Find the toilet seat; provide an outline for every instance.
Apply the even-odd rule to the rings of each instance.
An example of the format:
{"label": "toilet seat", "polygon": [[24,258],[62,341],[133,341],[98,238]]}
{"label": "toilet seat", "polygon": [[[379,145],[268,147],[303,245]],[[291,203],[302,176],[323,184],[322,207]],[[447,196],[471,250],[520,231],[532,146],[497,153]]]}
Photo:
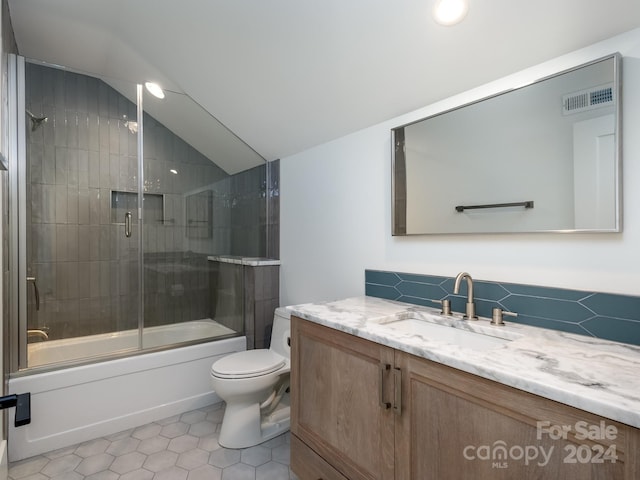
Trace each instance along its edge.
{"label": "toilet seat", "polygon": [[221,378],[240,379],[265,375],[274,372],[284,366],[286,362],[283,357],[267,349],[257,349],[238,352],[224,357],[213,364],[211,370],[211,375]]}

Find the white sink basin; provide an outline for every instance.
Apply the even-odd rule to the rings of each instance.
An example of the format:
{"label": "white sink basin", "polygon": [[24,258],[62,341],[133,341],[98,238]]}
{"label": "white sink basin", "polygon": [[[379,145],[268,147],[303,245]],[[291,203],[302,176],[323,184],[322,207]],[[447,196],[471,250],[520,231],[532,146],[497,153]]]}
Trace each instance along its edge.
{"label": "white sink basin", "polygon": [[421,319],[413,318],[409,318],[389,322],[380,325],[403,334],[423,337],[421,338],[442,342],[459,346],[466,349],[479,350],[487,350],[509,343],[511,339],[494,336],[484,333],[461,329],[446,325],[442,325]]}

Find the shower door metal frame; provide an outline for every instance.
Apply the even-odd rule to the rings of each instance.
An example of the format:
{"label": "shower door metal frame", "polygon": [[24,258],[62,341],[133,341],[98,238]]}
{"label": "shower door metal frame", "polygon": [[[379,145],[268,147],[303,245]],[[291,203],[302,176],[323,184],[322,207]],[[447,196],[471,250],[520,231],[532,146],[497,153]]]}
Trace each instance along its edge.
{"label": "shower door metal frame", "polygon": [[9,116],[9,220],[10,224],[9,235],[10,252],[9,259],[10,291],[10,307],[9,338],[10,345],[17,348],[10,349],[10,359],[9,372],[15,372],[27,366],[27,272],[25,246],[20,244],[20,239],[26,238],[26,189],[19,186],[26,184],[26,129],[23,115],[19,114],[25,110],[26,87],[25,82],[25,57],[13,54],[8,54]]}
{"label": "shower door metal frame", "polygon": [[144,315],[144,300],[145,296],[144,285],[144,245],[143,241],[144,221],[143,211],[144,199],[144,131],[143,119],[144,115],[143,102],[143,88],[142,84],[137,84],[136,91],[138,132],[137,137],[138,173],[138,263],[138,352],[143,351]]}

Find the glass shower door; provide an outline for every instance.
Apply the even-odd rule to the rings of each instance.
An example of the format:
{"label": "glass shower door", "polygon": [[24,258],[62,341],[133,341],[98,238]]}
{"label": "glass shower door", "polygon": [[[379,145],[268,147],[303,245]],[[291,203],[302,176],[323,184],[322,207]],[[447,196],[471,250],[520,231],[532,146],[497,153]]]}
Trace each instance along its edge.
{"label": "glass shower door", "polygon": [[[235,155],[238,161],[265,162],[186,94],[164,91],[164,98],[157,98],[145,91],[143,99],[144,113],[143,143],[144,147],[143,270],[144,309],[143,348],[154,348],[183,343],[244,334],[242,283],[220,282],[213,257],[231,254],[230,210],[237,201],[231,198],[230,185],[234,177],[216,163]],[[237,308],[224,316],[220,296],[228,296]],[[241,281],[242,265],[235,265],[239,269]]]}
{"label": "glass shower door", "polygon": [[[143,98],[144,113],[144,202],[143,210],[144,240],[143,244],[144,272],[144,323],[143,348],[154,348],[241,333],[212,320],[211,308],[210,263],[208,256],[216,252],[213,235],[213,185],[229,176],[188,141],[195,135],[205,139],[213,134],[206,113],[186,95],[168,91],[164,91],[164,98],[158,98],[145,91]],[[189,129],[185,129],[184,113],[190,111],[192,116],[195,108],[197,121],[190,120]]]}
{"label": "glass shower door", "polygon": [[19,166],[19,206],[22,222],[18,243],[19,269],[19,294],[26,305],[20,313],[20,369],[138,350],[139,274],[140,270],[138,210],[138,148],[137,105],[127,98],[136,98],[136,86],[113,82],[41,64],[19,61],[24,77],[24,108],[17,116],[24,115],[23,145],[25,162]]}

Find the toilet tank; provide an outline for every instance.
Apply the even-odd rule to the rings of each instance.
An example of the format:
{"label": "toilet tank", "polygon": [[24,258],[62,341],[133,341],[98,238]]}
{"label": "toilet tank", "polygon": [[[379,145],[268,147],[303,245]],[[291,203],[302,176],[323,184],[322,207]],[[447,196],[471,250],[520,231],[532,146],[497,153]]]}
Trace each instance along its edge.
{"label": "toilet tank", "polygon": [[275,309],[274,316],[271,339],[270,350],[271,350],[286,358],[290,358],[290,313],[286,308],[280,307]]}

